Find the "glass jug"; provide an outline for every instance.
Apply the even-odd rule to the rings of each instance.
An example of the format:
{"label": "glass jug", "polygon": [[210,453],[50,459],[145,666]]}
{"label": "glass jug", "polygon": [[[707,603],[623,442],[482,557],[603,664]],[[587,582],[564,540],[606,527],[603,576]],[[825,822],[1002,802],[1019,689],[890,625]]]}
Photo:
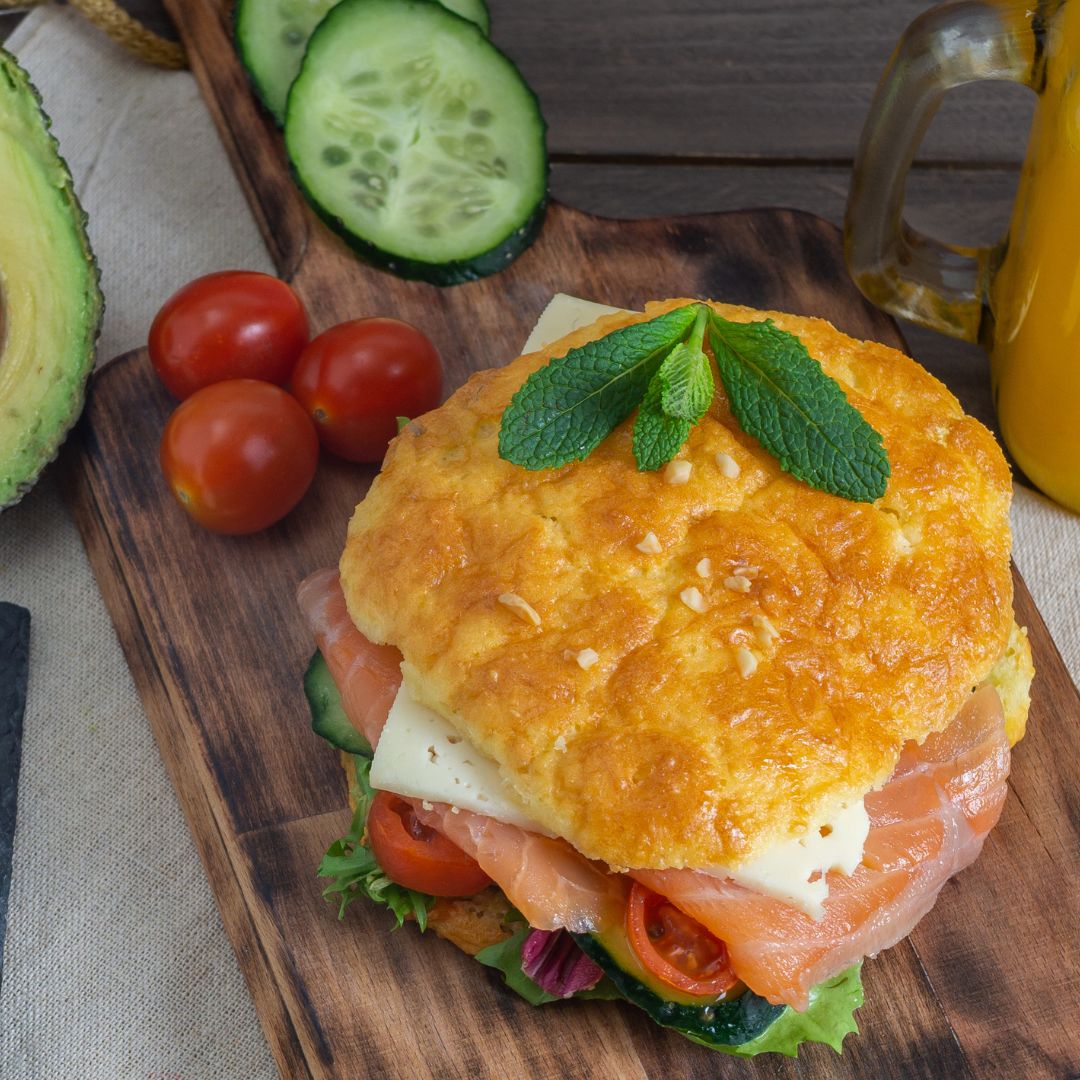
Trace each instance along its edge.
{"label": "glass jug", "polygon": [[[876,93],[857,154],[845,223],[845,243],[849,270],[865,296],[886,310],[942,332],[982,344],[990,353],[993,398],[1004,441],[1020,467],[1040,489],[1073,511],[1080,511],[1080,0],[1030,0],[966,0],[933,8],[910,25],[894,53]],[[907,172],[942,95],[951,87],[982,79],[1012,80],[1029,86],[1039,98],[1008,234],[999,244],[984,249],[943,244],[912,229],[901,217]]]}

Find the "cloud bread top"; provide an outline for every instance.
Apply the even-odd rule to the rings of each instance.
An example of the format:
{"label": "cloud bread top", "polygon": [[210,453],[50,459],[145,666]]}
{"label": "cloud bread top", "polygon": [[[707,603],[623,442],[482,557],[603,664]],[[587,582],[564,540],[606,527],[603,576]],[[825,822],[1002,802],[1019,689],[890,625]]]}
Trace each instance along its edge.
{"label": "cloud bread top", "polygon": [[[588,855],[619,868],[735,866],[825,818],[889,778],[904,742],[942,729],[1006,649],[1012,623],[1008,468],[993,437],[927,371],[893,348],[849,338],[824,321],[713,303],[724,318],[745,321],[767,317],[799,337],[883,438],[893,470],[884,499],[868,506],[821,493],[788,476],[734,420],[722,389],[678,456],[693,464],[688,483],[671,484],[663,471],[639,473],[631,452],[631,418],[583,462],[533,473],[498,458],[500,414],[528,375],[568,349],[691,301],[673,300],[648,305],[645,314],[615,314],[505,366],[477,374],[440,408],[411,423],[392,445],[382,471],[351,521],[340,567],[350,615],[369,639],[401,648],[409,689],[499,763],[532,817]],[[724,585],[737,567],[758,567],[745,593]],[[520,596],[539,614],[539,626],[499,597]],[[700,590],[706,610],[693,611],[679,596],[689,586]],[[757,668],[745,676],[736,659],[740,647],[756,655]],[[732,478],[717,463],[722,451],[741,466]],[[659,540],[659,554],[637,548],[650,531]],[[575,656],[588,648],[600,658],[585,670]],[[702,559],[711,560],[710,578],[696,571]]]}

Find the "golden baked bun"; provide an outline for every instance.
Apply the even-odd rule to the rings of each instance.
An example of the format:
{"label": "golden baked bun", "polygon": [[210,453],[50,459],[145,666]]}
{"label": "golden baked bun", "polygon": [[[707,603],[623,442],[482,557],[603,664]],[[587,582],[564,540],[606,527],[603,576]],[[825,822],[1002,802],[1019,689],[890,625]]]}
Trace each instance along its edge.
{"label": "golden baked bun", "polygon": [[[1008,467],[993,437],[925,369],[895,349],[849,338],[824,321],[713,303],[728,320],[770,319],[799,337],[883,438],[893,470],[884,499],[866,505],[827,495],[792,478],[735,422],[722,389],[678,456],[692,467],[683,484],[670,471],[638,472],[631,450],[631,418],[583,462],[534,473],[498,458],[500,414],[528,375],[567,349],[692,301],[672,300],[648,305],[645,314],[615,314],[505,366],[477,374],[442,407],[412,422],[391,446],[382,471],[351,521],[340,570],[351,616],[364,635],[403,651],[405,679],[415,697],[445,717],[498,764],[532,817],[589,856],[620,868],[734,866],[826,819],[889,778],[904,743],[942,729],[1003,656],[1013,627]],[[1016,709],[1026,706],[1025,667],[1018,661],[999,670]],[[585,649],[598,654],[592,667],[578,661]]]}

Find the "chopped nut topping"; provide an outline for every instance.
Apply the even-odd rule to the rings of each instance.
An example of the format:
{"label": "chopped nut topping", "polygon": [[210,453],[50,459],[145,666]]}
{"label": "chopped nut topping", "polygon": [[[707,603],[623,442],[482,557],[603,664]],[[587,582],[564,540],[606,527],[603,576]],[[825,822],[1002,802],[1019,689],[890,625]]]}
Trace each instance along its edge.
{"label": "chopped nut topping", "polygon": [[556,738],[553,745],[555,750],[561,752],[565,753],[567,748],[564,736],[561,735]]}
{"label": "chopped nut topping", "polygon": [[736,664],[741,675],[746,679],[757,670],[758,660],[754,653],[742,646],[736,649],[735,656]]}
{"label": "chopped nut topping", "polygon": [[455,806],[451,806],[449,811],[453,814],[459,814],[460,812],[459,808]]}
{"label": "chopped nut topping", "polygon": [[664,479],[667,483],[676,485],[688,483],[692,470],[692,463],[684,459],[670,461],[665,470]]}
{"label": "chopped nut topping", "polygon": [[732,572],[735,575],[745,577],[752,580],[760,573],[760,567],[756,566],[741,565],[735,567]]}
{"label": "chopped nut topping", "polygon": [[749,592],[751,585],[750,579],[741,575],[735,575],[724,578],[724,586],[729,589],[735,591],[745,593]]}
{"label": "chopped nut topping", "polygon": [[705,557],[698,562],[695,569],[698,576],[704,579],[711,577],[712,569],[711,559]]}
{"label": "chopped nut topping", "polygon": [[433,804],[427,800],[422,800],[422,808],[427,811],[432,811],[434,808]]}
{"label": "chopped nut topping", "polygon": [[537,627],[541,625],[541,618],[533,607],[521,597],[514,593],[504,593],[499,595],[498,602],[511,609],[524,620]]}
{"label": "chopped nut topping", "polygon": [[583,670],[587,670],[596,664],[599,659],[599,655],[593,648],[585,648],[576,654],[576,661]]}
{"label": "chopped nut topping", "polygon": [[646,554],[659,554],[662,549],[659,541],[655,534],[651,531],[646,533],[643,539],[635,545],[638,550]]}
{"label": "chopped nut topping", "polygon": [[757,637],[760,643],[766,647],[771,643],[773,639],[777,639],[781,636],[778,631],[767,616],[763,614],[754,614],[752,617],[752,623],[755,628]]}
{"label": "chopped nut topping", "polygon": [[735,459],[725,452],[718,452],[716,455],[716,463],[723,476],[730,478],[736,478],[740,475],[741,469],[738,463]]}
{"label": "chopped nut topping", "polygon": [[688,608],[698,613],[704,613],[707,609],[707,605],[703,596],[698,588],[691,586],[680,591],[680,599]]}

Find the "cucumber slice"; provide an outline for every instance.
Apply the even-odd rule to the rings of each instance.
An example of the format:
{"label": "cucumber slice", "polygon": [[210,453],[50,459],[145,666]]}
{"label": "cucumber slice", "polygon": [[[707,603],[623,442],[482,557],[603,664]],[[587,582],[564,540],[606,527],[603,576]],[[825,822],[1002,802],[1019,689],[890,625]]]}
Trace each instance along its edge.
{"label": "cucumber slice", "polygon": [[[288,92],[299,70],[309,38],[319,23],[338,0],[237,0],[235,7],[235,35],[240,54],[256,91],[279,125],[283,125]],[[490,18],[484,0],[441,0],[444,7],[477,25],[487,35],[490,31]]]}
{"label": "cucumber slice", "polygon": [[297,178],[318,213],[369,261],[396,274],[444,285],[470,281],[503,268],[533,241],[542,221],[547,182],[546,128],[535,97],[511,62],[485,38],[479,28],[430,0],[342,0],[315,30],[288,101],[284,141]]}
{"label": "cucumber slice", "polygon": [[349,721],[341,704],[340,694],[320,651],[316,651],[311,660],[304,677],[304,689],[312,719],[312,730],[334,746],[351,754],[371,756],[372,752],[371,746]]}
{"label": "cucumber slice", "polygon": [[739,1046],[759,1037],[786,1012],[787,1006],[775,1006],[747,989],[738,997],[707,1004],[690,1004],[688,996],[666,988],[651,978],[634,956],[628,944],[619,941],[615,934],[602,935],[574,934],[574,938],[584,953],[597,963],[625,999],[645,1011],[656,1023],[673,1029],[709,1047],[723,1049]]}

